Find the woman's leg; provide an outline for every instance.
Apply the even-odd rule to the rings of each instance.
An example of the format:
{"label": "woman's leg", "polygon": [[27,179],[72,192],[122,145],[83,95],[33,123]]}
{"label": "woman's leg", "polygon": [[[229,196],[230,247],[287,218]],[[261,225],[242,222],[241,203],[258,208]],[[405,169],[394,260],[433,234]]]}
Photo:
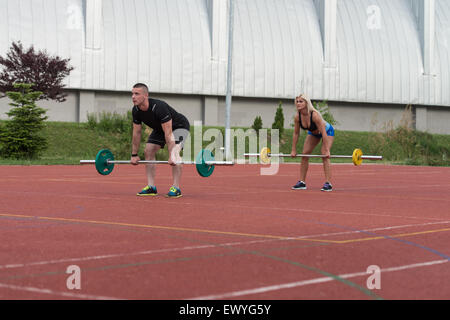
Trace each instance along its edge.
{"label": "woman's leg", "polygon": [[[307,135],[307,136],[304,143],[302,154],[311,154],[314,149],[318,144],[320,141],[320,139],[311,135]],[[300,180],[305,182],[309,165],[309,158],[307,157],[302,157],[300,171]]]}
{"label": "woman's leg", "polygon": [[[323,158],[323,165],[326,182],[328,182],[331,184],[332,184],[331,179],[331,163],[330,158]],[[328,137],[329,141],[331,141],[330,150],[334,141],[334,137]],[[322,150],[321,148],[322,153],[324,153],[324,149],[323,142],[322,143]]]}

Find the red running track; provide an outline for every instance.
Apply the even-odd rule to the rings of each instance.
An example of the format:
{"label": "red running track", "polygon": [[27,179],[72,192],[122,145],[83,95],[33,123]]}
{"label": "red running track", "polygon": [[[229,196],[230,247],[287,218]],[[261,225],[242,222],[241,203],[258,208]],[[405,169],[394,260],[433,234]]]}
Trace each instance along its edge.
{"label": "red running track", "polygon": [[[358,167],[345,164],[333,164],[334,192],[322,193],[323,175],[321,164],[311,165],[307,182],[309,190],[297,191],[289,190],[298,178],[299,165],[285,164],[273,175],[262,175],[260,165],[237,165],[230,167],[217,167],[209,179],[198,176],[193,166],[185,166],[182,181],[183,198],[169,200],[163,196],[171,185],[171,173],[169,165],[157,168],[157,185],[160,196],[141,199],[135,195],[145,184],[144,167],[117,166],[110,176],[98,176],[93,166],[0,166],[0,299],[143,299],[147,300],[212,299],[266,300],[341,299],[361,300],[380,299],[449,299],[450,216],[448,191],[450,187],[450,168],[395,166],[366,163]],[[66,272],[69,266],[78,266],[80,289],[68,289],[72,274]],[[369,266],[377,266],[379,273],[367,273]]]}

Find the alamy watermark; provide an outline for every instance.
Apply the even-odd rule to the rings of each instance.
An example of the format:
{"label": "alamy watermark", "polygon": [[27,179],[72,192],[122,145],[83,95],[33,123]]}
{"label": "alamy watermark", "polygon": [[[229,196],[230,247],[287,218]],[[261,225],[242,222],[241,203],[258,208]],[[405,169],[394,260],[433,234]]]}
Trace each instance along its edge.
{"label": "alamy watermark", "polygon": [[81,290],[81,269],[79,266],[75,265],[71,265],[67,267],[66,272],[66,273],[71,275],[66,279],[66,285],[67,289],[72,290]]}
{"label": "alamy watermark", "polygon": [[[177,141],[181,136],[185,139],[182,160],[188,162],[192,160],[191,149],[196,156],[203,149],[210,150],[214,155],[215,161],[233,161],[238,164],[256,164],[260,162],[257,156],[244,156],[245,153],[259,154],[262,148],[269,146],[269,139],[271,153],[275,154],[279,153],[280,138],[278,129],[262,129],[257,132],[253,129],[230,129],[230,149],[228,153],[224,149],[224,137],[222,131],[216,128],[208,128],[205,131],[201,121],[194,121],[193,134],[185,134],[182,129],[177,129],[174,133],[174,137]],[[272,157],[270,165],[261,166],[260,175],[274,175],[278,173],[280,160],[278,157]],[[205,141],[210,143],[205,147],[202,146]],[[246,150],[246,145],[248,145],[248,150]]]}
{"label": "alamy watermark", "polygon": [[381,28],[381,10],[379,6],[375,5],[371,5],[366,8],[367,18],[366,25],[369,30],[380,30]]}
{"label": "alamy watermark", "polygon": [[366,285],[369,290],[373,290],[375,289],[380,290],[381,288],[381,270],[379,266],[375,265],[372,265],[367,268],[367,274],[371,274],[368,278],[366,282]]}

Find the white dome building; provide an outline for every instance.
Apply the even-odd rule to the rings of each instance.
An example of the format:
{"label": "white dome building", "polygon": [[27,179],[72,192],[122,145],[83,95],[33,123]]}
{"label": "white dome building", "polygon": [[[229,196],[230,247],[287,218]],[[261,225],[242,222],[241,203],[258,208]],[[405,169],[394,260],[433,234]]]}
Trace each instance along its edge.
{"label": "white dome building", "polygon": [[[283,102],[286,128],[290,126],[295,111],[293,101],[299,93],[305,93],[317,101],[327,100],[331,111],[339,123],[337,130],[371,131],[380,130],[388,121],[399,122],[407,105],[412,105],[415,128],[427,132],[450,134],[450,0],[234,0],[234,24],[231,126],[250,126],[256,116],[261,115],[265,127],[270,127],[279,101]],[[71,59],[71,65],[75,68],[65,82],[69,95],[66,102],[41,101],[52,121],[86,121],[88,113],[107,111],[123,113],[131,109],[130,90],[136,82],[149,84],[152,96],[163,99],[188,117],[192,124],[197,120],[207,125],[224,125],[227,75],[229,0],[0,0],[0,55],[4,56],[13,41],[21,41],[25,47],[32,45],[38,50],[45,49],[48,53]],[[0,117],[5,119],[9,100],[4,98],[0,100]]]}

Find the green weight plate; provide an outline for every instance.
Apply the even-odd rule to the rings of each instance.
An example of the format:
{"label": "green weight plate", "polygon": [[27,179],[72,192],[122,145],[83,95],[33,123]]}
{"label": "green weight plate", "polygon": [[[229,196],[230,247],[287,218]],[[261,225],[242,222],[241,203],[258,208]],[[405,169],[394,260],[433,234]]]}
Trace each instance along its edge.
{"label": "green weight plate", "polygon": [[215,166],[206,164],[205,162],[214,161],[215,161],[214,157],[211,151],[210,150],[202,149],[197,156],[196,161],[196,168],[199,175],[203,177],[208,177],[213,173]]}
{"label": "green weight plate", "polygon": [[107,149],[104,149],[99,151],[96,157],[95,162],[95,167],[99,174],[104,175],[108,175],[113,171],[114,165],[113,163],[109,163],[106,161],[110,160],[114,160],[114,156],[113,156],[112,152]]}

